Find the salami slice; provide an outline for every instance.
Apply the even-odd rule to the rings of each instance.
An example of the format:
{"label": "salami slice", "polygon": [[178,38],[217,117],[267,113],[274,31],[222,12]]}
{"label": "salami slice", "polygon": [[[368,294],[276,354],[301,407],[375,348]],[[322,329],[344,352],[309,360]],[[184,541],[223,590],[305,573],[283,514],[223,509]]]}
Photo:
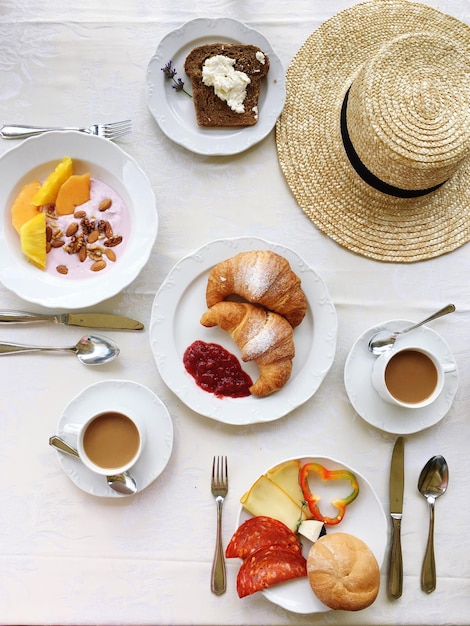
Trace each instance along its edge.
{"label": "salami slice", "polygon": [[274,545],[300,553],[301,551],[301,546],[295,534],[283,523],[273,518],[265,516],[255,516],[245,521],[235,532],[226,548],[226,558],[233,558],[237,557],[244,559],[251,554],[261,548]]}
{"label": "salami slice", "polygon": [[250,595],[278,583],[297,578],[307,576],[306,561],[302,554],[289,549],[283,548],[277,545],[272,546],[261,548],[254,552],[244,560],[240,568],[237,578],[237,591],[240,598]]}

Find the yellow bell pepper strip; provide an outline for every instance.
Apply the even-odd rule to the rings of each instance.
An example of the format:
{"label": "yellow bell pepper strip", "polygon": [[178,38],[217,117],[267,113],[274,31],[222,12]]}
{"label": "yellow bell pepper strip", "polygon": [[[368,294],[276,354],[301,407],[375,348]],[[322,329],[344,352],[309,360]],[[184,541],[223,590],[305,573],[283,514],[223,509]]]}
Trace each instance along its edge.
{"label": "yellow bell pepper strip", "polygon": [[[299,473],[299,482],[304,497],[310,511],[314,518],[328,525],[335,525],[341,522],[345,514],[346,506],[356,498],[359,493],[359,485],[354,474],[346,469],[338,470],[329,470],[320,464],[313,462],[309,462],[302,466]],[[338,511],[337,517],[328,517],[323,515],[318,506],[320,496],[311,492],[308,482],[308,476],[309,472],[316,472],[321,477],[322,481],[347,479],[351,484],[352,488],[351,492],[346,498],[332,500],[332,504]]]}

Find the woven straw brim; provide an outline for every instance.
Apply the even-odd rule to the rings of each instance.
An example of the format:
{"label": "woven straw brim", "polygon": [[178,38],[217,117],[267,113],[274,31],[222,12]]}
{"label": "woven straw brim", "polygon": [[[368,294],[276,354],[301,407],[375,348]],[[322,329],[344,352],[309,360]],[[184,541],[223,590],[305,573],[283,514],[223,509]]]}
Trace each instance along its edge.
{"label": "woven straw brim", "polygon": [[318,228],[339,244],[354,252],[376,260],[388,262],[413,262],[432,258],[454,250],[470,240],[470,162],[465,163],[452,178],[436,191],[417,198],[398,198],[376,190],[361,179],[350,164],[342,143],[340,123],[341,108],[345,95],[360,67],[376,53],[384,43],[403,34],[427,31],[455,40],[470,53],[470,28],[465,24],[426,5],[405,0],[373,0],[357,5],[332,17],[310,36],[295,56],[287,72],[285,106],[276,126],[276,140],[280,164],[285,177],[300,207]]}

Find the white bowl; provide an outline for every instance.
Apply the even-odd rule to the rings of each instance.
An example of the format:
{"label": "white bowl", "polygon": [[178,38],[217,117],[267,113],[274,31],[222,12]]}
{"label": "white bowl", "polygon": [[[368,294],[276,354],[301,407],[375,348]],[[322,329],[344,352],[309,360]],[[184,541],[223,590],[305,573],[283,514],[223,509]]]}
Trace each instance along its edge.
{"label": "white bowl", "polygon": [[[148,260],[158,232],[158,216],[154,194],[147,176],[136,162],[113,142],[100,137],[72,131],[54,131],[27,139],[0,157],[0,214],[0,281],[10,290],[25,300],[51,308],[71,309],[82,308],[93,305],[114,296],[130,284],[138,275]],[[110,185],[122,198],[126,204],[130,215],[131,229],[127,243],[118,262],[101,274],[97,273],[86,279],[67,279],[40,270],[26,260],[21,250],[19,237],[11,223],[11,206],[22,186],[34,179],[43,181],[64,156],[70,156],[74,162],[77,173],[89,171],[92,176]]]}

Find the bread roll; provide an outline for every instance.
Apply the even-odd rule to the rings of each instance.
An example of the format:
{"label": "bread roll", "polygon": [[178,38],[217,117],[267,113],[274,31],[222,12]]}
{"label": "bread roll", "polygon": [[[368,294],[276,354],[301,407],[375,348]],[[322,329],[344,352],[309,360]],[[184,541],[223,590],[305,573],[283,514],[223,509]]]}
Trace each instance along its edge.
{"label": "bread roll", "polygon": [[216,265],[209,274],[206,292],[206,301],[209,308],[231,295],[236,294],[251,303],[261,305],[269,310],[285,317],[293,327],[299,326],[307,311],[307,300],[301,288],[301,280],[292,270],[288,261],[280,255],[270,250],[255,250],[240,253]]}
{"label": "bread roll", "polygon": [[281,388],[290,377],[292,369],[292,360],[295,354],[292,328],[285,318],[255,305],[237,302],[219,302],[210,308],[201,318],[201,324],[207,327],[217,326],[229,332],[241,351],[242,361],[254,361],[257,365],[261,376],[250,388],[251,394],[259,396],[265,396]]}
{"label": "bread roll", "polygon": [[312,589],[319,600],[332,609],[355,611],[363,609],[371,605],[376,599],[380,584],[380,573],[377,561],[370,548],[360,539],[347,533],[338,532],[324,535],[314,543],[310,549],[307,561],[307,574]]}

